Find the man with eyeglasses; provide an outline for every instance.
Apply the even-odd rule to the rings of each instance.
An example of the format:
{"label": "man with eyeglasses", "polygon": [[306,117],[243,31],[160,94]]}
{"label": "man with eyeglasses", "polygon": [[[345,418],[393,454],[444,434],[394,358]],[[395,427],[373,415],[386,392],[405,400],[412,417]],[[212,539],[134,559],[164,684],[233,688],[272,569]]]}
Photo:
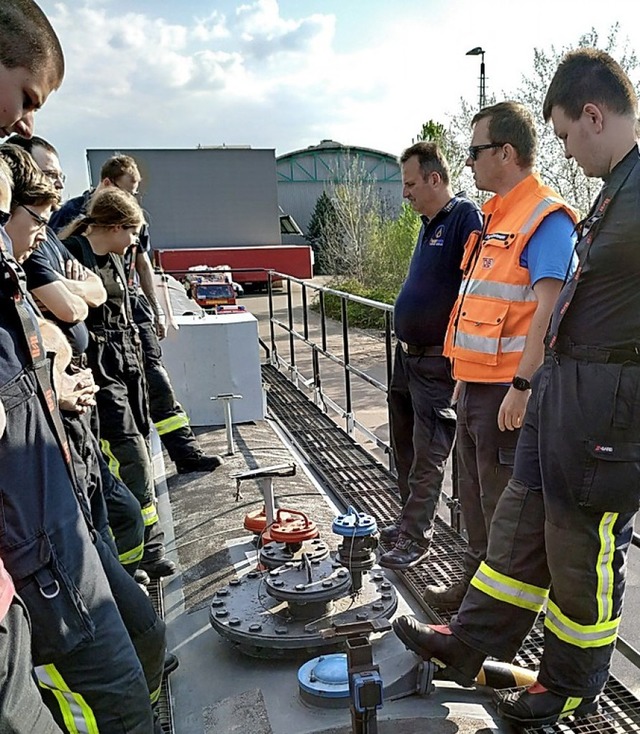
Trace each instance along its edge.
{"label": "man with eyeglasses", "polygon": [[507,101],[480,110],[472,120],[473,133],[467,163],[472,170],[477,188],[495,194],[483,207],[483,227],[468,240],[462,264],[463,276],[458,298],[451,314],[445,342],[445,353],[451,360],[456,385],[457,419],[456,442],[459,496],[468,542],[465,552],[463,577],[448,586],[428,586],[423,597],[429,605],[446,612],[457,609],[477,568],[486,557],[488,536],[495,507],[512,474],[516,446],[531,391],[530,379],[543,360],[545,335],[556,299],[571,263],[575,214],[557,193],[545,185],[534,169],[537,135],[532,114],[519,103]]}

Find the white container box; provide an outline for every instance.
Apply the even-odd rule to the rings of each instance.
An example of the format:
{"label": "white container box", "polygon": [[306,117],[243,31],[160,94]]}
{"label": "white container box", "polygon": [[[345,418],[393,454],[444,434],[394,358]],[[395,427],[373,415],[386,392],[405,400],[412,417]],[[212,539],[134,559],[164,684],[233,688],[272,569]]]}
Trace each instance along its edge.
{"label": "white container box", "polygon": [[242,399],[232,401],[232,417],[234,424],[262,420],[264,415],[257,320],[251,313],[245,312],[235,314],[196,316],[176,316],[177,330],[169,328],[169,335],[161,342],[164,363],[169,373],[177,398],[188,415],[193,426],[224,425],[224,405],[222,401],[214,401],[209,398],[222,394],[242,395]]}

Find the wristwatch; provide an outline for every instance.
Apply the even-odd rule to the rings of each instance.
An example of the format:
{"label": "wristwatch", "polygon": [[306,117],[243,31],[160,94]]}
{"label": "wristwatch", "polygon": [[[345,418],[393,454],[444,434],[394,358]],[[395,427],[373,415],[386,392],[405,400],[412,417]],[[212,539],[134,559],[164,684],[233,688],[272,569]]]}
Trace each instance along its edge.
{"label": "wristwatch", "polygon": [[524,378],[515,375],[512,381],[512,385],[516,390],[524,392],[531,389],[531,385],[530,381]]}

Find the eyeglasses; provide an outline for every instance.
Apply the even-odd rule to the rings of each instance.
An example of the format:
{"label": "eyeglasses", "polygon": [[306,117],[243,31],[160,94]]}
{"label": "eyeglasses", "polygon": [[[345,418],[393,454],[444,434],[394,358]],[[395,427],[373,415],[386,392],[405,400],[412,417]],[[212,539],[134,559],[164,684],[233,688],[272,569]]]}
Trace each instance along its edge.
{"label": "eyeglasses", "polygon": [[29,214],[35,221],[38,225],[38,228],[46,227],[48,224],[48,220],[42,217],[28,207],[24,205],[20,204],[19,206],[29,213]]}
{"label": "eyeglasses", "polygon": [[0,227],[4,227],[8,222],[11,217],[11,213],[0,210]]}
{"label": "eyeglasses", "polygon": [[488,144],[484,144],[472,146],[469,146],[468,151],[468,155],[471,160],[476,160],[479,152],[483,150],[499,148],[503,147],[503,144],[495,143]]}
{"label": "eyeglasses", "polygon": [[51,169],[45,170],[43,168],[42,172],[46,177],[53,181],[58,181],[63,184],[66,182],[66,175],[60,171],[52,170]]}

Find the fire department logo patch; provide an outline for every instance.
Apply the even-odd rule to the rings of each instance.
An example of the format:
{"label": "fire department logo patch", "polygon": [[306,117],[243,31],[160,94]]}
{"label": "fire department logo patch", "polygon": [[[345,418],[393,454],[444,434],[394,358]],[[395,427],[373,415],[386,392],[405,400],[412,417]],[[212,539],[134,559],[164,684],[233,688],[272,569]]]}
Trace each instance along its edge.
{"label": "fire department logo patch", "polygon": [[444,225],[438,226],[433,235],[429,241],[429,246],[438,246],[442,247],[444,242],[444,234],[445,230]]}
{"label": "fire department logo patch", "polygon": [[482,265],[483,269],[489,269],[493,267],[494,262],[494,258],[488,257],[483,257],[482,260]]}

